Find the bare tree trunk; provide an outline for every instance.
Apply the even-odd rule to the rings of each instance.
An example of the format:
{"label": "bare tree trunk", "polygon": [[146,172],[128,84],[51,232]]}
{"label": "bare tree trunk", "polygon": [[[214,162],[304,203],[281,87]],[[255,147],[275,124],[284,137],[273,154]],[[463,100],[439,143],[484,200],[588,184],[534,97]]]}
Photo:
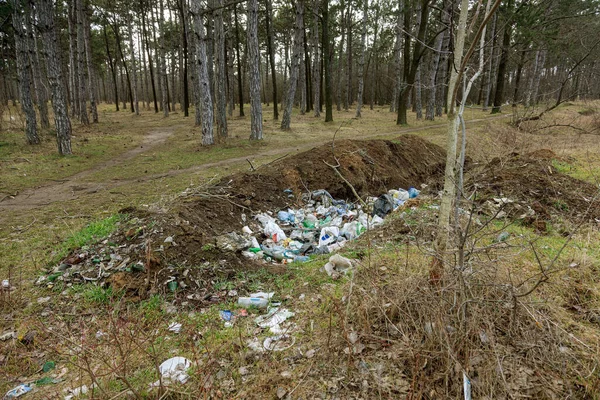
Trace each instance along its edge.
{"label": "bare tree trunk", "polygon": [[82,19],[84,34],[84,43],[88,76],[88,85],[90,104],[90,110],[92,117],[92,123],[98,123],[98,115],[96,97],[96,87],[95,80],[96,74],[92,59],[91,40],[90,26],[87,2],[85,2],[80,12]]}
{"label": "bare tree trunk", "polygon": [[[436,97],[438,90],[436,86],[436,79],[440,66],[440,60],[445,64],[447,61],[446,49],[443,49],[444,42],[447,32],[443,32],[436,37],[434,44],[434,51],[432,55],[432,61],[430,66],[428,82],[428,92],[426,110],[426,115],[425,119],[433,121],[435,119]],[[450,19],[450,15],[452,11],[452,2],[448,2],[448,5],[443,9],[441,18],[442,22],[442,25],[448,25]],[[444,56],[442,56],[442,51],[444,52]],[[441,112],[441,106],[440,108],[440,114]]]}
{"label": "bare tree trunk", "polygon": [[39,144],[40,140],[37,130],[36,114],[33,103],[31,91],[31,66],[28,55],[29,51],[29,41],[27,35],[23,14],[29,14],[30,10],[25,8],[17,1],[12,0],[12,23],[13,27],[16,52],[17,68],[17,75],[19,87],[21,107],[25,115],[26,123],[25,132],[27,140],[29,144]]}
{"label": "bare tree trunk", "polygon": [[232,15],[229,10],[227,13],[228,28],[227,31],[227,53],[226,57],[227,61],[227,78],[228,106],[228,116],[231,117],[233,116],[233,111],[235,108],[235,100],[234,67],[234,57],[233,34],[233,28]]}
{"label": "bare tree trunk", "polygon": [[234,7],[235,34],[235,44],[237,64],[237,78],[238,84],[239,110],[239,116],[242,117],[244,116],[243,104],[244,106],[243,93],[242,66],[240,54],[240,43],[239,32],[240,28],[237,13],[237,4],[235,4]]}
{"label": "bare tree trunk", "polygon": [[511,26],[508,20],[512,17],[509,15],[512,11],[513,0],[509,0],[506,7],[507,15],[507,20],[504,29],[502,47],[498,70],[496,89],[493,105],[491,112],[493,114],[501,112],[501,107],[504,100],[504,87],[506,79],[506,73],[508,62],[508,54],[510,45],[512,30]]}
{"label": "bare tree trunk", "polygon": [[203,145],[210,145],[214,144],[213,126],[213,104],[211,94],[207,63],[206,46],[204,28],[202,21],[201,13],[202,9],[201,0],[192,0],[192,12],[194,20],[197,69],[197,73],[199,84],[199,90],[201,110],[202,142]]}
{"label": "bare tree trunk", "polygon": [[398,98],[401,89],[402,81],[402,53],[403,31],[404,1],[405,0],[399,0],[398,5],[398,12],[395,29],[395,34],[394,55],[395,59],[394,64],[395,77],[391,104],[390,108],[390,112],[397,112]]}
{"label": "bare tree trunk", "polygon": [[[227,73],[225,58],[225,34],[223,18],[223,0],[216,0],[216,4],[217,8],[214,13],[215,54],[216,80],[215,88],[217,133],[220,138],[227,138],[228,134],[227,122],[226,118],[227,106],[226,79]],[[250,17],[251,11],[249,7],[248,16]],[[260,85],[259,87],[259,96],[260,94]],[[250,36],[249,43],[250,45]]]}
{"label": "bare tree trunk", "polygon": [[249,74],[250,99],[251,113],[251,129],[250,140],[263,140],[262,112],[262,107],[260,97],[260,90],[261,80],[259,67],[260,61],[260,57],[258,39],[258,0],[248,0],[247,27],[247,39],[249,62],[250,69]]}
{"label": "bare tree trunk", "polygon": [[37,105],[40,117],[40,124],[42,129],[48,129],[50,125],[48,113],[48,96],[42,75],[41,65],[39,59],[39,54],[36,37],[38,36],[34,34],[34,27],[31,20],[32,18],[31,11],[25,15],[27,38],[29,49],[29,62],[32,67],[34,88],[36,93]]}
{"label": "bare tree trunk", "polygon": [[320,76],[320,64],[319,45],[318,47],[319,39],[318,12],[320,0],[313,0],[313,22],[311,50],[313,60],[312,73],[313,101],[314,117],[320,117],[320,112],[321,108],[320,103],[320,91],[321,87]]}
{"label": "bare tree trunk", "polygon": [[[305,115],[307,107],[307,101],[306,78],[306,65],[304,61],[304,52],[302,52],[300,57],[301,57],[299,65],[300,67],[299,76],[299,80],[298,85],[300,89],[300,114]],[[303,46],[304,48],[304,43]]]}
{"label": "bare tree trunk", "polygon": [[487,84],[485,88],[485,93],[483,107],[482,106],[483,111],[487,111],[489,106],[490,102],[494,79],[494,71],[496,71],[496,58],[495,51],[496,53],[497,32],[496,28],[497,24],[497,13],[493,18],[491,28],[491,32],[492,42],[489,55],[489,59],[487,75]]}
{"label": "bare tree trunk", "polygon": [[545,63],[546,55],[546,50],[541,50],[540,57],[538,62],[537,71],[534,81],[533,88],[531,95],[531,104],[536,105],[539,101],[538,97],[540,81],[544,67]]}
{"label": "bare tree trunk", "polygon": [[363,103],[364,87],[364,78],[366,46],[367,25],[368,19],[368,0],[363,0],[364,2],[362,25],[361,42],[361,55],[358,68],[358,81],[357,102],[356,117],[359,118],[361,117],[361,111]]}
{"label": "bare tree trunk", "polygon": [[47,74],[51,90],[58,149],[59,155],[68,155],[72,153],[71,148],[71,126],[67,111],[67,105],[62,75],[60,55],[58,43],[58,38],[55,30],[53,0],[36,0],[36,5],[39,15],[39,20],[38,29],[41,35],[47,64]]}
{"label": "bare tree trunk", "polygon": [[[197,54],[198,48],[197,43],[197,38],[195,32],[195,20],[191,19],[188,39],[190,47],[192,50],[189,55],[191,78],[195,112],[195,126],[201,126],[202,121],[201,102],[201,88],[198,73]],[[191,9],[194,9],[192,5]]]}
{"label": "bare tree trunk", "polygon": [[106,28],[106,20],[103,23],[103,31],[105,42],[109,66],[111,73],[114,91],[114,98],[116,109],[116,111],[119,111],[119,104],[118,91],[117,80],[116,61],[112,58],[110,50]]}
{"label": "bare tree trunk", "polygon": [[169,114],[169,109],[167,87],[167,74],[165,52],[165,34],[166,32],[164,20],[164,1],[160,0],[160,14],[158,18],[160,33],[160,53],[158,57],[160,60],[160,78],[161,84],[162,98],[163,116],[168,118]]}
{"label": "bare tree trunk", "polygon": [[[379,17],[380,9],[379,5],[376,0],[373,1],[373,7],[376,8],[376,12],[374,22],[374,32],[373,41],[371,45],[370,57],[369,62],[373,59],[373,65],[374,65],[372,77],[372,81],[370,85],[370,110],[374,110],[374,106],[375,98],[377,77],[378,63],[378,55],[377,42],[379,30]],[[364,74],[367,75],[369,67],[367,67],[367,73]]]}
{"label": "bare tree trunk", "polygon": [[348,3],[347,22],[347,32],[348,38],[347,43],[347,49],[346,82],[346,95],[344,103],[344,108],[347,112],[352,103],[353,96],[352,95],[352,49],[353,41],[352,18],[352,13],[351,2]]}
{"label": "bare tree trunk", "polygon": [[87,99],[88,95],[87,90],[85,44],[83,23],[83,13],[82,0],[75,0],[76,2],[77,37],[77,60],[78,64],[77,71],[77,80],[79,87],[79,119],[82,124],[88,125],[89,121],[87,107]]}
{"label": "bare tree trunk", "polygon": [[133,100],[135,115],[139,115],[138,87],[137,82],[137,65],[135,56],[135,52],[133,40],[133,32],[132,30],[133,20],[131,19],[128,24],[128,28],[130,48],[131,75],[132,77],[132,90]]}
{"label": "bare tree trunk", "polygon": [[302,51],[303,25],[303,21],[304,5],[303,0],[296,1],[294,36],[294,40],[290,74],[288,86],[288,91],[281,125],[281,129],[290,129],[291,116],[295,95],[298,78],[299,70],[300,55]]}
{"label": "bare tree trunk", "polygon": [[332,95],[331,72],[331,60],[332,54],[330,50],[329,27],[329,0],[323,0],[322,11],[322,42],[323,64],[325,84],[325,122],[333,122],[332,108]]}
{"label": "bare tree trunk", "polygon": [[140,59],[141,67],[140,71],[141,75],[140,82],[140,87],[142,102],[142,108],[147,111],[148,109],[148,84],[146,63],[145,50],[144,43],[141,30],[139,25],[137,26],[139,34],[137,39],[137,45],[140,50]]}
{"label": "bare tree trunk", "polygon": [[69,83],[71,91],[70,102],[71,100],[71,117],[75,117],[79,118],[80,113],[79,109],[80,105],[79,98],[79,86],[77,82],[78,73],[77,68],[77,47],[76,15],[76,0],[71,0],[67,3],[68,9],[68,14],[67,19],[68,23],[69,43]]}
{"label": "bare tree trunk", "polygon": [[336,90],[336,107],[337,111],[341,111],[342,89],[342,83],[343,61],[343,56],[345,40],[345,22],[344,24],[345,14],[344,16],[345,7],[344,0],[340,0],[340,17],[341,37],[340,44],[338,52],[337,65]]}
{"label": "bare tree trunk", "polygon": [[277,87],[277,79],[275,65],[275,56],[276,51],[272,26],[272,5],[271,0],[265,0],[266,4],[266,9],[267,13],[266,18],[267,42],[267,48],[269,56],[270,69],[271,69],[272,84],[273,102],[274,106],[273,119],[277,121],[279,116],[278,110]]}
{"label": "bare tree trunk", "polygon": [[[148,66],[150,74],[150,80],[152,89],[153,101],[154,105],[155,113],[158,113],[159,111],[156,92],[156,88],[153,64],[150,46],[148,38],[148,33],[147,33],[145,16],[148,10],[143,9],[141,13],[142,25],[142,32],[146,45],[146,49],[148,57]],[[151,22],[153,19],[151,16]]]}

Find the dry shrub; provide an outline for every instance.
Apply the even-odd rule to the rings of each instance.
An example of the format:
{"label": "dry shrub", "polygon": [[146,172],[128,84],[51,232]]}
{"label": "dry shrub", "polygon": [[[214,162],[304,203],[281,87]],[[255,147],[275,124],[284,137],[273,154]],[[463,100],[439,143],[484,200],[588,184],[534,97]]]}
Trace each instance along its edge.
{"label": "dry shrub", "polygon": [[598,277],[591,262],[572,263],[578,268],[564,267],[573,261],[559,262],[543,255],[534,243],[522,238],[513,243],[495,242],[480,232],[467,238],[464,267],[460,269],[455,261],[446,267],[441,285],[432,284],[428,279],[430,256],[424,252],[415,253],[414,246],[409,247],[404,257],[399,249],[393,261],[387,255],[372,255],[369,262],[358,271],[349,286],[348,302],[343,323],[345,341],[350,327],[357,330],[363,343],[384,342],[384,348],[371,353],[368,346],[353,356],[361,359],[376,358],[388,360],[387,371],[397,369],[407,384],[402,394],[409,398],[462,398],[464,372],[471,380],[473,398],[486,399],[526,397],[540,399],[571,398],[592,398],[600,389],[600,379],[596,372],[599,363],[597,325],[600,320],[590,299],[597,295]]}

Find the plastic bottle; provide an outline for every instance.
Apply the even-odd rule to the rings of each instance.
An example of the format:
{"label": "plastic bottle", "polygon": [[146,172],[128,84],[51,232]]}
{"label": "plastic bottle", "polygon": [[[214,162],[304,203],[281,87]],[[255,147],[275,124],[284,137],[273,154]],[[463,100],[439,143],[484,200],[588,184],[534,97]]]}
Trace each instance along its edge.
{"label": "plastic bottle", "polygon": [[258,297],[239,297],[238,300],[238,304],[242,306],[247,307],[253,306],[259,308],[265,308],[268,306],[269,300],[270,299]]}

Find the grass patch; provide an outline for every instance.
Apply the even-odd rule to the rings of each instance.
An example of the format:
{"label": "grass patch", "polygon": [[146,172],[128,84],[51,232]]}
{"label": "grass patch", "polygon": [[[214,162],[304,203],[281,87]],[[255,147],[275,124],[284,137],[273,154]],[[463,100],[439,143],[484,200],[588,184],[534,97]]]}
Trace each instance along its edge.
{"label": "grass patch", "polygon": [[127,218],[127,214],[116,214],[91,223],[79,231],[71,235],[62,243],[53,260],[56,262],[68,255],[70,251],[94,243],[110,234],[116,230],[120,222]]}

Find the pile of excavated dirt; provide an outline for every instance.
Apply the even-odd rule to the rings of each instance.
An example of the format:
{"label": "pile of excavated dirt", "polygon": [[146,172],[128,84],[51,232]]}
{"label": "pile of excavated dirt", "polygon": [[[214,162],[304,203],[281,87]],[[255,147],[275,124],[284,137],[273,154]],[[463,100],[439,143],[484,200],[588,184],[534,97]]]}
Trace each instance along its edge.
{"label": "pile of excavated dirt", "polygon": [[522,217],[525,223],[533,226],[540,231],[546,231],[546,222],[556,218],[564,219],[576,223],[600,218],[600,201],[598,187],[590,183],[576,179],[558,171],[552,164],[552,160],[561,158],[550,150],[543,149],[530,153],[521,155],[514,153],[504,158],[497,158],[485,165],[471,170],[468,175],[467,193],[477,189],[476,201],[482,206],[493,199],[505,198],[509,203],[504,207],[507,214],[514,218]]}
{"label": "pile of excavated dirt", "polygon": [[[247,224],[256,232],[261,230],[251,217],[261,211],[275,212],[288,206],[296,206],[302,203],[302,193],[325,188],[334,198],[356,201],[351,189],[328,164],[339,165],[339,171],[354,187],[360,196],[379,195],[391,189],[418,187],[427,182],[430,188],[437,188],[443,176],[445,153],[442,148],[415,136],[404,135],[394,140],[343,140],[270,163],[251,172],[232,175],[207,188],[193,188],[177,199],[167,212],[159,213],[127,209],[121,211],[130,215],[130,219],[122,224],[121,228],[104,241],[83,249],[77,249],[61,262],[50,275],[53,282],[62,281],[73,283],[93,282],[127,292],[130,296],[143,298],[150,294],[177,290],[183,301],[217,301],[228,294],[214,290],[215,283],[229,279],[239,272],[266,267],[263,263],[247,259],[237,253],[220,251],[215,246],[215,237],[230,232],[238,232]],[[276,273],[279,266],[266,265]],[[238,287],[240,294],[247,290]],[[42,279],[40,283],[49,283]]]}

